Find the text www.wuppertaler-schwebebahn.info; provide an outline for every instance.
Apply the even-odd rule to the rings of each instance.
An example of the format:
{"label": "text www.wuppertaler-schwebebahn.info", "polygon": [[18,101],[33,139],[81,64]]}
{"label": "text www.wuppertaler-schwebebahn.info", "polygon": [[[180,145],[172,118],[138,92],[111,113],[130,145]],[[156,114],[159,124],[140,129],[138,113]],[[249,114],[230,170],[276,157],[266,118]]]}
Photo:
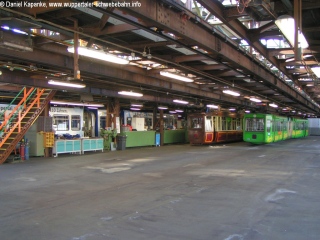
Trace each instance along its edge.
{"label": "text www.wuppertaler-schwebebahn.info", "polygon": [[126,8],[135,7],[141,7],[141,3],[138,1],[120,1],[104,2],[100,1],[86,2],[58,2],[60,1],[52,2],[42,2],[16,1],[1,1],[0,3],[0,7],[19,7],[32,8],[36,8],[43,7],[41,8],[54,7],[65,7],[69,8],[90,7],[98,7],[102,8],[113,7],[128,7]]}

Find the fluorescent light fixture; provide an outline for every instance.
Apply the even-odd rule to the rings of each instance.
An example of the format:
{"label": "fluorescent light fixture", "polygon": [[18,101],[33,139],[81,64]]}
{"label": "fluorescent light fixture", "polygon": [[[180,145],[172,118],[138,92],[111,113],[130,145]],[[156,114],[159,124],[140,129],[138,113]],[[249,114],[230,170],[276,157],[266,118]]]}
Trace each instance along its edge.
{"label": "fluorescent light fixture", "polygon": [[188,104],[189,102],[177,99],[174,99],[173,102],[181,104]]}
{"label": "fluorescent light fixture", "polygon": [[261,101],[262,100],[252,97],[249,99],[254,102],[260,103]]}
{"label": "fluorescent light fixture", "polygon": [[118,94],[123,95],[137,97],[142,97],[143,95],[143,94],[130,91],[121,91],[119,92],[118,93]]}
{"label": "fluorescent light fixture", "polygon": [[250,110],[245,110],[246,113],[250,113]]}
{"label": "fluorescent light fixture", "polygon": [[178,113],[177,112],[172,110],[170,111],[169,112],[169,113],[174,114]]}
{"label": "fluorescent light fixture", "polygon": [[84,84],[74,82],[66,81],[50,80],[49,79],[48,84],[52,85],[61,86],[67,87],[78,88],[84,88],[87,86]]}
{"label": "fluorescent light fixture", "polygon": [[169,108],[166,106],[158,106],[158,109],[163,110],[167,110]]}
{"label": "fluorescent light fixture", "polygon": [[218,109],[220,107],[218,106],[213,104],[210,104],[206,105],[207,107],[208,108]]}
{"label": "fluorescent light fixture", "polygon": [[18,29],[12,29],[13,32],[21,34],[27,35],[29,34],[25,32]]}
{"label": "fluorescent light fixture", "polygon": [[141,107],[139,108],[143,107],[143,104],[136,103],[132,103],[131,106],[132,107]]}
{"label": "fluorescent light fixture", "polygon": [[175,112],[180,113],[184,112],[184,111],[180,109],[176,109]]}
{"label": "fluorescent light fixture", "polygon": [[229,108],[229,111],[235,111],[237,109],[233,108]]}
{"label": "fluorescent light fixture", "polygon": [[136,111],[140,111],[140,108],[130,108],[130,110]]}
{"label": "fluorescent light fixture", "polygon": [[162,71],[161,70],[160,75],[171,78],[177,80],[187,82],[193,82],[194,80],[190,78],[186,77],[176,74],[170,73],[171,72]]}
{"label": "fluorescent light fixture", "polygon": [[274,108],[278,108],[278,105],[274,104],[275,103],[270,103],[269,106]]}
{"label": "fluorescent light fixture", "polygon": [[[275,22],[279,29],[288,41],[292,47],[294,47],[295,33],[295,21],[293,17],[286,15],[282,15],[284,16],[280,16]],[[303,49],[310,47],[302,32],[299,32],[298,39],[299,39],[300,47]]]}
{"label": "fluorescent light fixture", "polygon": [[320,67],[319,66],[317,67],[312,67],[311,69],[315,75],[319,78],[320,78]]}
{"label": "fluorescent light fixture", "polygon": [[240,93],[232,91],[233,90],[223,90],[223,93],[235,96],[240,96]]}
{"label": "fluorescent light fixture", "polygon": [[[118,64],[128,64],[129,62],[128,60],[120,58],[114,55],[97,50],[85,48],[86,47],[78,47],[78,54],[84,56],[97,59],[99,60],[106,61]],[[68,47],[68,52],[73,53],[74,53],[74,47]]]}
{"label": "fluorescent light fixture", "polygon": [[63,101],[55,100],[51,100],[50,102],[51,104],[64,105],[79,106],[94,107],[98,108],[99,107],[104,107],[104,105],[103,104],[91,103],[87,103],[73,102]]}
{"label": "fluorescent light fixture", "polygon": [[88,107],[88,109],[99,109],[96,107]]}

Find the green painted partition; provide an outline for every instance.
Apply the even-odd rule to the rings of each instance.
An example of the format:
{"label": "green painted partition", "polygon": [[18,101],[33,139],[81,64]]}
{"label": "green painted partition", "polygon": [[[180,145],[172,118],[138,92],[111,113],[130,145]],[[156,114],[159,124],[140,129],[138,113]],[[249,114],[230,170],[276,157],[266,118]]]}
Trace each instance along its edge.
{"label": "green painted partition", "polygon": [[164,130],[164,144],[181,143],[186,143],[186,130],[184,129],[180,129],[178,130]]}
{"label": "green painted partition", "polygon": [[126,148],[131,147],[150,146],[154,146],[155,144],[155,131],[131,131],[127,132],[122,133],[124,134],[127,136],[126,139]]}

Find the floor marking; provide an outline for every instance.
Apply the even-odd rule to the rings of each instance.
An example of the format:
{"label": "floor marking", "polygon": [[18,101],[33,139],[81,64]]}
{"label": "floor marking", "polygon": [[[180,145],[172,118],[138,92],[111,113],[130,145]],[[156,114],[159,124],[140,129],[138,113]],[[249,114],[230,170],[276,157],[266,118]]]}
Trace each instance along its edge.
{"label": "floor marking", "polygon": [[183,199],[179,198],[178,199],[172,200],[171,199],[170,203],[177,203],[181,201]]}
{"label": "floor marking", "polygon": [[113,219],[113,217],[111,216],[109,217],[101,217],[100,219],[103,221],[109,221]]}
{"label": "floor marking", "polygon": [[163,173],[144,173],[142,174],[143,176],[152,177],[159,178],[163,177],[162,174]]}
{"label": "floor marking", "polygon": [[84,168],[95,170],[99,170],[104,173],[112,173],[124,171],[129,170],[132,168],[130,167],[120,167],[110,168],[96,167],[92,167],[88,166]]}
{"label": "floor marking", "polygon": [[91,237],[95,235],[96,234],[91,234],[93,233],[89,234],[86,234],[79,237],[73,237],[72,240],[85,240],[88,238],[86,237]]}
{"label": "floor marking", "polygon": [[229,236],[225,239],[223,240],[243,240],[244,239],[243,235],[238,234],[234,234]]}
{"label": "floor marking", "polygon": [[295,194],[296,192],[297,191],[293,191],[285,189],[277,189],[275,192],[269,195],[265,198],[265,201],[270,202],[272,202],[283,199],[284,198],[283,194],[288,193],[290,193]]}
{"label": "floor marking", "polygon": [[32,182],[33,181],[37,181],[37,179],[29,177],[21,177],[19,178],[15,178],[15,180],[27,181]]}

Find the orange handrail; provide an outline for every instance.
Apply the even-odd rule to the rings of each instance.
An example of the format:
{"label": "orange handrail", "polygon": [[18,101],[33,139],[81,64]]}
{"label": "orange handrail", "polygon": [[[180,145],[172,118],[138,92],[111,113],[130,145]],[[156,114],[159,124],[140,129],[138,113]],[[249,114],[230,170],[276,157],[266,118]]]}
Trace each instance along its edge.
{"label": "orange handrail", "polygon": [[0,143],[0,149],[2,146],[9,137],[12,132],[18,127],[18,132],[22,131],[21,130],[21,121],[33,106],[34,105],[37,103],[38,103],[37,106],[40,106],[40,98],[44,91],[44,89],[43,88],[40,92],[39,90],[36,97],[32,102],[27,108],[21,116],[21,112],[19,112],[19,117],[18,121],[14,124],[12,128],[10,128],[10,131],[3,137],[1,142]]}
{"label": "orange handrail", "polygon": [[33,87],[27,92],[25,88],[24,91],[24,95],[23,97],[18,104],[11,112],[4,120],[0,126],[0,129],[2,129],[4,125],[5,126],[7,125],[7,121],[11,118],[23,103],[25,104],[27,99],[32,92],[33,92],[34,88]]}

